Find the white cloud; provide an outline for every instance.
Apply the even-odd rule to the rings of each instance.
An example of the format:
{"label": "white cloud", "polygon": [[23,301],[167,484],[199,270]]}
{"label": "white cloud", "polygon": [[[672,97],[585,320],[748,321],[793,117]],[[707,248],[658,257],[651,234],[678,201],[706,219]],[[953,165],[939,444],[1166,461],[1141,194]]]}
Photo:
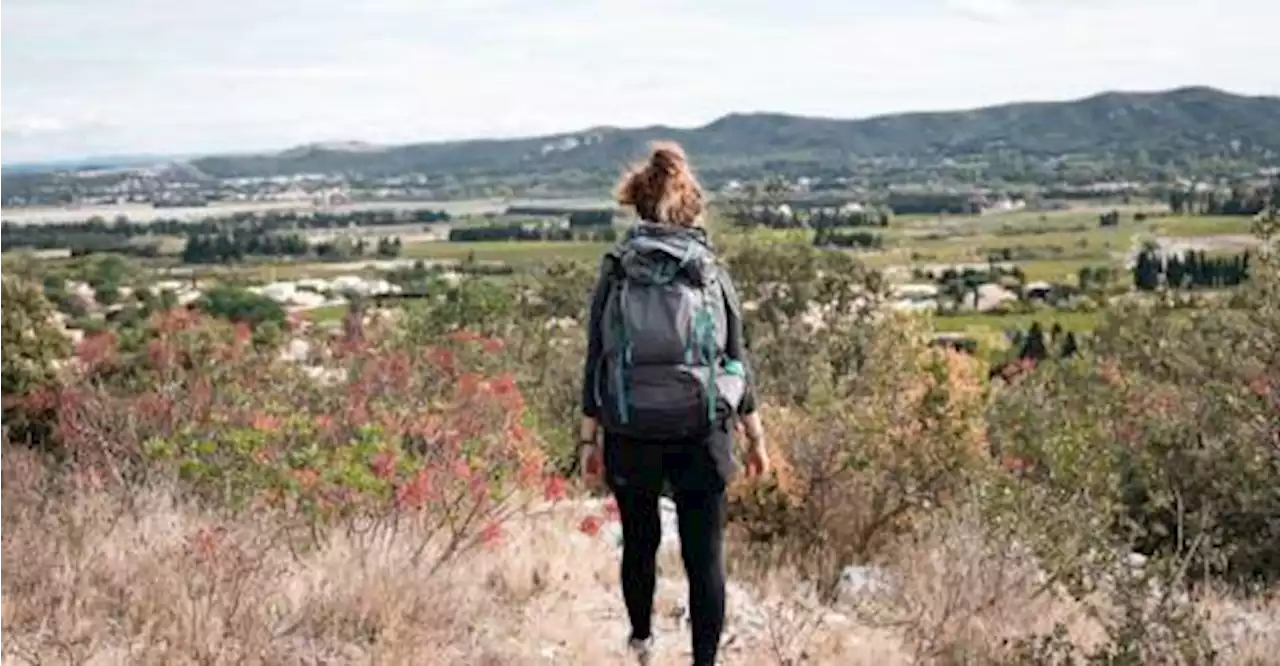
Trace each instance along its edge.
{"label": "white cloud", "polygon": [[944,5],[960,14],[981,20],[990,21],[1000,21],[1009,19],[1025,10],[1025,6],[1020,6],[1016,0],[944,0]]}
{"label": "white cloud", "polygon": [[1264,0],[1076,0],[901,0],[891,3],[851,2],[779,3],[762,0],[725,0],[697,3],[660,0],[637,4],[577,0],[541,4],[511,0],[366,0],[300,0],[204,2],[178,10],[162,1],[10,0],[3,25],[5,119],[5,161],[97,152],[184,152],[278,148],[313,140],[348,139],[388,142],[565,131],[594,125],[701,124],[729,111],[767,110],[848,117],[903,110],[960,108],[1023,99],[1063,99],[1110,89],[1154,89],[1202,83],[1245,92],[1280,93],[1280,74],[1266,63],[1280,61],[1277,40],[1243,39],[1241,21],[1268,26],[1280,20],[1280,4]]}
{"label": "white cloud", "polygon": [[66,127],[65,123],[56,118],[44,117],[23,117],[15,120],[5,120],[2,127],[2,131],[5,136],[11,136],[15,138],[22,138],[63,131]]}
{"label": "white cloud", "polygon": [[0,130],[6,139],[27,140],[25,139],[42,140],[48,137],[57,137],[77,133],[101,131],[108,129],[108,125],[94,112],[89,111],[65,116],[34,115],[6,116],[0,126]]}

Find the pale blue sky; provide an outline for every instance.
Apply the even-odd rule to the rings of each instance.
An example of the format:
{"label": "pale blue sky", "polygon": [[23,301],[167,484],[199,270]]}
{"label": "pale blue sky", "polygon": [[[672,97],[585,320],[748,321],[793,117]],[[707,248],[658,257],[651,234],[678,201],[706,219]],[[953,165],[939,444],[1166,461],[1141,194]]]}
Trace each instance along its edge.
{"label": "pale blue sky", "polygon": [[728,112],[763,110],[856,118],[891,111],[963,108],[1008,101],[1076,98],[1106,89],[1147,90],[1209,84],[1238,92],[1280,94],[1279,2],[1272,0],[778,0],[591,2],[584,0],[236,0],[175,2],[171,0],[6,0],[2,10],[3,162],[120,153],[224,152],[279,148],[325,139],[394,142],[541,134],[599,125],[702,124]]}

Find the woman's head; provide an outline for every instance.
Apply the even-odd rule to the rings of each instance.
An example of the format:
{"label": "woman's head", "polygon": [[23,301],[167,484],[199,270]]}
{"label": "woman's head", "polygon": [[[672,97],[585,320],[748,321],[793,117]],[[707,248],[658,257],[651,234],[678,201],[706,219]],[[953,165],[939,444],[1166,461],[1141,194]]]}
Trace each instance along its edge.
{"label": "woman's head", "polygon": [[651,154],[647,161],[633,167],[623,178],[618,187],[617,199],[620,204],[633,206],[640,217],[649,221],[691,227],[701,225],[704,210],[703,193],[689,166],[683,149],[675,142],[656,142],[651,147]]}

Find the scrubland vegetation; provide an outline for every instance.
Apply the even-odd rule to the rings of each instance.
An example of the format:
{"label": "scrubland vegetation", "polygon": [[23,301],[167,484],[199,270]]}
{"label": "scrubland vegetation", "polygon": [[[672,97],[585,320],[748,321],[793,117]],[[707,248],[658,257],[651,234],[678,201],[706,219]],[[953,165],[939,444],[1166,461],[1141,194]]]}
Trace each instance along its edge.
{"label": "scrubland vegetation", "polygon": [[[570,450],[578,403],[589,263],[562,260],[497,282],[474,276],[336,338],[317,332],[262,335],[250,317],[221,318],[159,303],[128,336],[106,329],[71,346],[51,324],[43,286],[6,273],[4,280],[3,621],[5,663],[292,663],[593,664],[617,661],[625,634],[611,507],[572,477]],[[931,321],[885,307],[886,281],[850,254],[747,236],[727,238],[723,251],[750,311],[748,327],[777,474],[732,488],[727,663],[1266,664],[1280,651],[1280,326],[1280,270],[1271,238],[1252,259],[1250,281],[1191,310],[1165,289],[1097,312],[1095,334],[1071,358],[1027,361],[992,380],[985,359],[932,345]],[[684,646],[678,554],[664,555],[659,605],[663,663],[679,663]],[[282,339],[307,340],[304,354],[281,354]]]}

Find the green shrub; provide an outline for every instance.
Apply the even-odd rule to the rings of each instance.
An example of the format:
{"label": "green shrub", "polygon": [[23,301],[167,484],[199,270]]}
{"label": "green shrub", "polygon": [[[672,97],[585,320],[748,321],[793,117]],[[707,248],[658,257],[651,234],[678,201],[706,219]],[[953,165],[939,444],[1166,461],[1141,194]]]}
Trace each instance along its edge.
{"label": "green shrub", "polygon": [[933,347],[905,318],[888,316],[870,323],[863,366],[831,381],[825,368],[815,369],[813,393],[804,407],[765,408],[763,419],[778,436],[773,440],[780,470],[776,485],[763,487],[745,480],[734,489],[730,512],[740,533],[768,553],[797,566],[832,593],[845,566],[872,561],[928,513],[955,501],[963,488],[982,477],[991,466],[983,420],[984,396],[982,363],[967,354]]}
{"label": "green shrub", "polygon": [[4,276],[3,281],[3,343],[0,347],[3,355],[2,387],[4,422],[7,437],[15,441],[45,442],[50,435],[49,428],[53,415],[48,406],[24,402],[24,397],[52,389],[58,385],[57,363],[65,359],[71,350],[70,340],[53,324],[54,308],[44,296],[39,285],[16,277]]}
{"label": "green shrub", "polygon": [[1045,365],[999,396],[993,405],[990,420],[992,438],[1007,454],[1021,458],[1038,484],[1064,498],[1087,495],[1095,511],[1106,518],[1115,541],[1152,555],[1190,557],[1189,572],[1196,576],[1217,575],[1245,586],[1273,582],[1280,573],[1280,466],[1276,458],[1280,418],[1280,300],[1273,269],[1248,289],[1248,307],[1236,308],[1223,301],[1199,310],[1137,305],[1108,314],[1096,332],[1091,354],[1074,363]]}
{"label": "green shrub", "polygon": [[254,293],[245,289],[231,286],[219,285],[208,290],[196,303],[196,307],[206,314],[255,327],[270,323],[283,327],[286,318],[284,308],[272,299]]}

